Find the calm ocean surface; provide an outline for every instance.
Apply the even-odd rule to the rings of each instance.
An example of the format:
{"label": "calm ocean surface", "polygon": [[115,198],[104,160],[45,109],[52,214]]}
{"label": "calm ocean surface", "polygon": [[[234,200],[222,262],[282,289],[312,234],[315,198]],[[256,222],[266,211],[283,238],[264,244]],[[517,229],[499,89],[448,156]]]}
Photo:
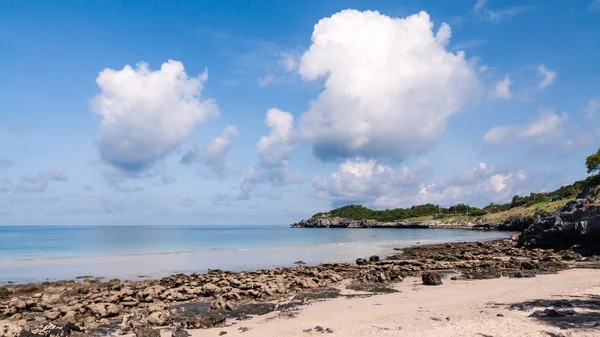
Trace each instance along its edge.
{"label": "calm ocean surface", "polygon": [[205,272],[209,269],[241,270],[279,266],[292,266],[294,261],[301,260],[311,264],[348,261],[375,254],[383,255],[391,254],[396,247],[404,247],[416,244],[488,240],[505,237],[510,233],[451,230],[406,229],[293,229],[286,226],[67,226],[47,227],[0,226],[0,284],[10,281],[20,283],[73,278],[84,275],[112,278],[133,279],[144,277],[159,277],[178,272]]}

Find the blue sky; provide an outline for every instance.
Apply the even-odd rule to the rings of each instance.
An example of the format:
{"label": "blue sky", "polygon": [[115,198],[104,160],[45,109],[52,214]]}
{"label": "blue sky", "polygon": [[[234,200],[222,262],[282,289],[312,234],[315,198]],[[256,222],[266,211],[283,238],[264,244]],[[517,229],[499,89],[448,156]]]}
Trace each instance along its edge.
{"label": "blue sky", "polygon": [[478,205],[508,201],[513,195],[552,189],[586,176],[583,161],[600,143],[600,2],[596,1],[437,1],[148,1],[141,4],[123,1],[3,1],[0,9],[0,225],[39,224],[285,224],[349,202],[380,208],[404,207],[427,202],[449,205],[460,201]]}

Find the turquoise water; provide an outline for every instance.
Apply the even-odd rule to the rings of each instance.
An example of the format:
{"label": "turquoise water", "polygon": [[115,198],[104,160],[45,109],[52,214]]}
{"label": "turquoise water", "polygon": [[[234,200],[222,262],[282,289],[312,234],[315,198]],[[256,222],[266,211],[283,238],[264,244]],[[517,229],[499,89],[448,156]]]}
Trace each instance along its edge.
{"label": "turquoise water", "polygon": [[293,265],[293,261],[302,260],[310,264],[328,262],[349,261],[374,254],[391,254],[393,249],[416,244],[489,240],[507,236],[507,233],[452,230],[406,229],[293,229],[286,226],[65,226],[49,227],[45,226],[29,227],[0,227],[0,283],[13,282],[19,283],[61,279],[70,279],[83,275],[129,279],[143,277],[158,277],[177,272],[204,272],[209,269],[239,270]]}

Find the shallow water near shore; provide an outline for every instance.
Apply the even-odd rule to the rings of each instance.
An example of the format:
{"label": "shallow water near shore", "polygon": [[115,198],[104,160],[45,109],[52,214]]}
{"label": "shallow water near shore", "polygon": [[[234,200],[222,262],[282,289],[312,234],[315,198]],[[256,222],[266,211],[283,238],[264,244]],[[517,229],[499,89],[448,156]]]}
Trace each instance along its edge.
{"label": "shallow water near shore", "polygon": [[384,255],[393,253],[393,248],[400,248],[418,244],[490,240],[507,237],[511,233],[437,229],[313,229],[309,228],[293,229],[286,226],[55,226],[30,226],[24,227],[0,227],[0,285],[9,282],[22,283],[73,278],[84,275],[97,277],[131,279],[154,278],[176,273],[205,272],[209,269],[223,269],[237,271],[252,269],[292,266],[294,261],[302,260],[310,265],[331,262],[349,262],[359,257],[367,257],[374,254]]}

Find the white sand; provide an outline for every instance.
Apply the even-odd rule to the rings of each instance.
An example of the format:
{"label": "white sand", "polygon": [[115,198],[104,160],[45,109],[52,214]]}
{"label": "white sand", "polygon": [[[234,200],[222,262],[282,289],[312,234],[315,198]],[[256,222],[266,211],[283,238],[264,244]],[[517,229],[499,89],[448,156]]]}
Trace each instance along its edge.
{"label": "white sand", "polygon": [[[600,328],[592,329],[577,328],[564,330],[527,316],[533,311],[511,311],[506,308],[509,304],[538,299],[581,299],[600,294],[600,270],[575,269],[562,272],[556,275],[545,275],[529,279],[510,279],[506,278],[474,281],[454,281],[446,280],[444,285],[435,287],[422,285],[415,277],[407,279],[397,285],[398,293],[362,298],[342,298],[316,303],[302,307],[295,318],[277,318],[277,313],[254,317],[246,321],[234,321],[234,325],[223,328],[190,331],[193,337],[218,336],[222,330],[228,333],[224,336],[260,337],[279,336],[283,337],[304,336],[462,336],[553,336],[580,336],[600,336]],[[335,331],[330,334],[302,331],[318,325]],[[243,334],[238,330],[241,326],[251,328]],[[432,317],[442,319],[435,322]],[[169,332],[162,336],[170,336]]]}

